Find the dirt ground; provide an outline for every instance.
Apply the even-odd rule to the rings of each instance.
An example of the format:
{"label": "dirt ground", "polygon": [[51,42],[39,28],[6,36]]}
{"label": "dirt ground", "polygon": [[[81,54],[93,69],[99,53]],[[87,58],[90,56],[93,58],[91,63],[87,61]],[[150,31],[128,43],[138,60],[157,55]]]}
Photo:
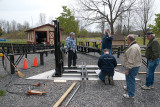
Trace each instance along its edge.
{"label": "dirt ground", "polygon": [[[55,61],[54,54],[48,54],[48,56],[44,55],[44,66],[40,65],[39,54],[31,54],[27,56],[27,61],[29,69],[25,70],[22,69],[23,65],[23,62],[24,58],[22,58],[22,59],[18,65],[18,69],[24,74],[25,74],[25,77],[21,78],[20,78],[15,74],[10,74],[10,64],[8,60],[7,61],[7,71],[4,70],[0,58],[0,90],[5,90],[7,95],[0,97],[0,107],[52,107],[64,93],[72,84],[74,81],[78,83],[77,84],[70,93],[60,106],[60,107],[64,107],[66,103],[70,97],[79,85],[81,86],[71,101],[68,105],[68,107],[159,107],[160,105],[160,74],[155,74],[155,78],[154,89],[150,90],[142,90],[139,86],[144,85],[145,81],[145,74],[138,74],[137,76],[140,80],[136,81],[136,87],[135,98],[133,99],[127,99],[123,98],[122,94],[127,93],[123,90],[123,86],[126,84],[125,81],[115,81],[115,85],[114,86],[108,85],[104,85],[100,80],[96,81],[90,80],[76,81],[74,80],[68,81],[65,83],[56,83],[51,80],[29,80],[25,78],[27,78],[47,71],[52,70],[55,68]],[[78,53],[77,65],[78,64],[80,66],[81,62],[85,62],[89,65],[96,65],[99,55],[95,53],[92,53],[89,55]],[[41,96],[39,95],[30,95],[30,96],[26,94],[28,89],[43,90],[46,85],[46,94]],[[35,56],[37,56],[38,63],[39,67],[32,67],[33,61]],[[123,55],[122,54],[119,59],[115,54],[118,63],[122,63],[122,59]],[[119,69],[119,72],[124,73],[124,68],[121,66],[116,68]],[[140,71],[146,71],[146,68],[143,64],[140,69]],[[67,55],[64,60],[64,65],[67,65]],[[38,87],[32,85],[38,83],[42,84]],[[158,73],[160,70],[160,65],[159,65],[156,70]],[[18,56],[15,57],[18,58]]]}

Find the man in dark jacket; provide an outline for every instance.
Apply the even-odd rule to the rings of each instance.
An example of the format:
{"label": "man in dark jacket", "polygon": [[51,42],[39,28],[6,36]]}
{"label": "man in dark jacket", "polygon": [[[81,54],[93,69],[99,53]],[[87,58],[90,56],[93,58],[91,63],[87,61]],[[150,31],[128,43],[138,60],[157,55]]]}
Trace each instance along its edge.
{"label": "man in dark jacket", "polygon": [[111,54],[112,50],[112,42],[113,38],[111,34],[110,34],[108,29],[105,30],[105,35],[103,36],[102,43],[101,51],[101,55],[103,55],[104,52],[102,51],[107,48],[109,50],[109,54]]}
{"label": "man in dark jacket", "polygon": [[98,66],[101,70],[100,74],[99,72],[99,77],[106,85],[109,84],[114,85],[113,79],[114,73],[114,69],[117,65],[117,61],[116,61],[115,57],[110,54],[109,55],[109,50],[108,49],[104,49],[104,54],[100,56],[100,57],[98,61]]}
{"label": "man in dark jacket", "polygon": [[160,58],[160,46],[158,42],[155,38],[155,34],[151,32],[148,32],[147,35],[147,39],[149,40],[149,44],[148,42],[147,47],[145,55],[148,61],[148,68],[146,76],[146,81],[145,86],[144,84],[141,88],[145,90],[147,89],[151,89],[155,87],[153,87],[154,81],[154,73],[156,69],[156,68],[159,64]]}

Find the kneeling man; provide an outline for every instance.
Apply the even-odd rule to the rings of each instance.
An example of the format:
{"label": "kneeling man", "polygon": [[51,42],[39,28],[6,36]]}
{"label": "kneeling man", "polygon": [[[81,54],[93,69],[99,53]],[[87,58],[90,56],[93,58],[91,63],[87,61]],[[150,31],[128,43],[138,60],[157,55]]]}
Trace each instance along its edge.
{"label": "kneeling man", "polygon": [[98,65],[101,70],[100,74],[99,72],[99,77],[106,85],[109,84],[114,85],[113,79],[114,73],[114,69],[117,65],[117,62],[114,56],[110,54],[109,55],[109,50],[108,49],[104,49],[104,54],[100,56],[98,61]]}

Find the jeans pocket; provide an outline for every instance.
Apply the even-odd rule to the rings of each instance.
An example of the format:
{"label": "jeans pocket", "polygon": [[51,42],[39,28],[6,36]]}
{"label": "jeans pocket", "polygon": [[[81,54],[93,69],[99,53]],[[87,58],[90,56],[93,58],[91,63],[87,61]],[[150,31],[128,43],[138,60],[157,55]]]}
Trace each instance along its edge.
{"label": "jeans pocket", "polygon": [[159,59],[155,59],[157,60],[149,60],[148,63],[149,67],[153,67],[158,65],[159,63]]}

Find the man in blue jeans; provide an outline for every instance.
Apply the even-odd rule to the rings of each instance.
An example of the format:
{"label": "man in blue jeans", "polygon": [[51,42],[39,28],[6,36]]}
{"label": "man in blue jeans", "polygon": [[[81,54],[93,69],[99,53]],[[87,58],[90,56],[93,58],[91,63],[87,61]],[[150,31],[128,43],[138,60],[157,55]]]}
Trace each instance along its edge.
{"label": "man in blue jeans", "polygon": [[68,52],[68,68],[70,68],[72,64],[72,60],[73,62],[73,67],[76,67],[76,61],[77,57],[76,50],[76,44],[74,38],[75,38],[75,34],[76,33],[72,32],[70,34],[66,39],[66,44]]}
{"label": "man in blue jeans", "polygon": [[155,34],[151,32],[147,32],[147,39],[149,40],[149,44],[148,42],[145,55],[148,61],[148,68],[146,77],[146,81],[145,86],[144,84],[141,88],[145,90],[155,88],[153,87],[154,81],[154,73],[156,69],[156,68],[159,64],[160,58],[160,46],[158,42],[154,37],[155,37]]}
{"label": "man in blue jeans", "polygon": [[101,70],[100,74],[99,72],[99,77],[107,86],[109,84],[114,85],[113,77],[114,75],[114,69],[117,65],[117,62],[114,56],[110,54],[109,55],[109,50],[108,49],[104,49],[104,54],[100,56],[99,60],[98,61],[98,66]]}
{"label": "man in blue jeans", "polygon": [[134,35],[131,35],[131,34],[127,36],[127,41],[128,47],[124,54],[124,61],[123,65],[125,68],[126,82],[126,86],[122,87],[124,88],[124,90],[128,91],[128,94],[123,94],[123,97],[128,98],[134,98],[135,94],[135,89],[136,85],[135,78],[138,73],[139,69],[141,65],[141,50],[138,44],[136,43]]}

